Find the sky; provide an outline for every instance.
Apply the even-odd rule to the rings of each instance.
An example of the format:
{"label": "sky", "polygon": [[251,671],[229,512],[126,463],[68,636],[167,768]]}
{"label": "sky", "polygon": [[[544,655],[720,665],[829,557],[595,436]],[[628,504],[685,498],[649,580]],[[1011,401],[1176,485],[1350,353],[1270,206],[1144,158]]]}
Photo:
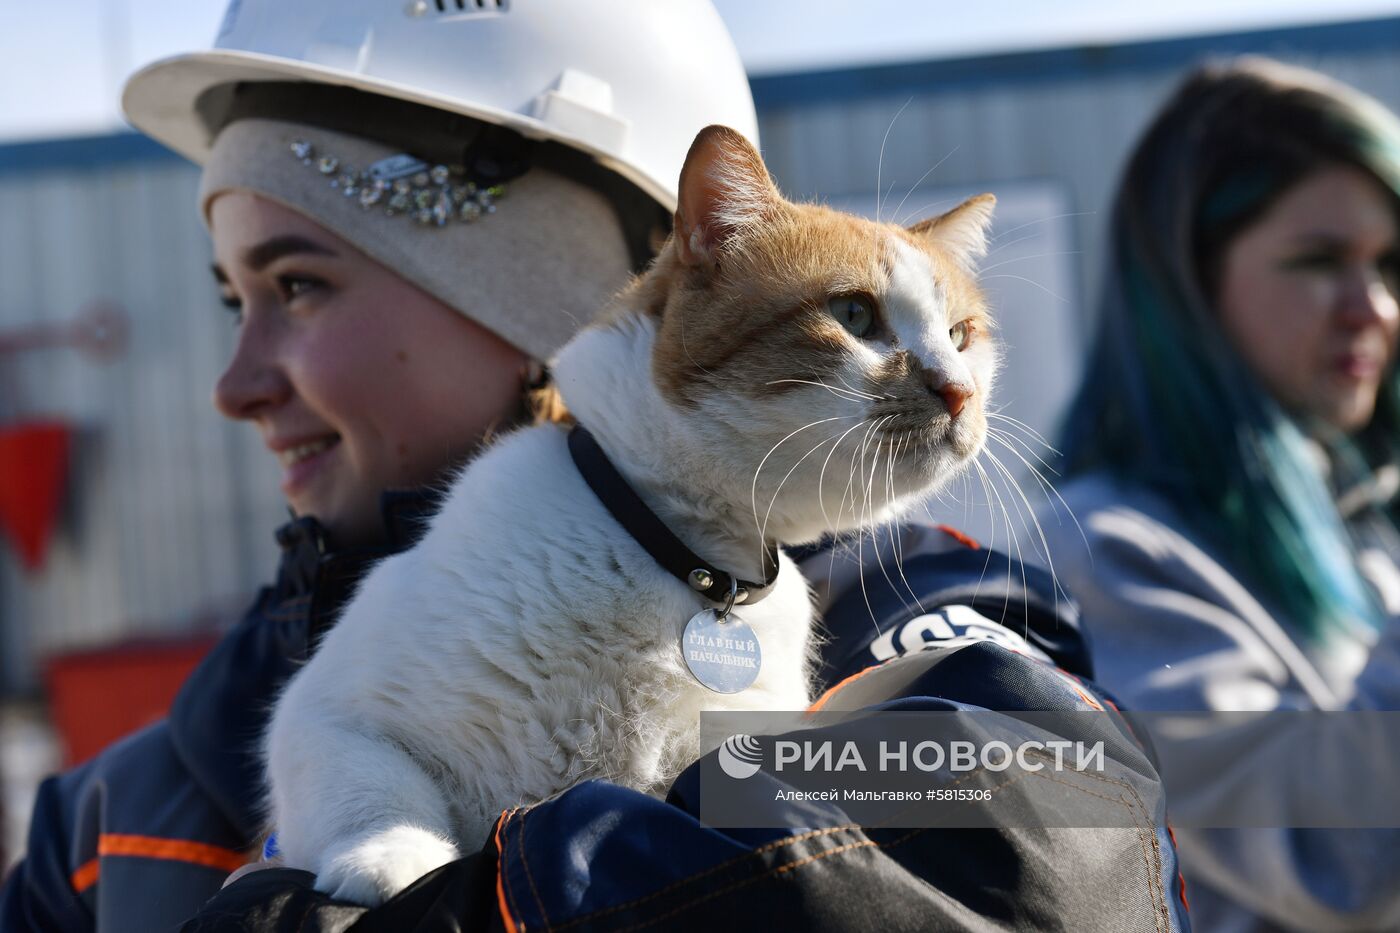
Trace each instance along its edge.
{"label": "sky", "polygon": [[[714,0],[751,74],[766,74],[896,61],[911,61],[1083,44],[1098,44],[1395,15],[1400,15],[1400,0],[1176,0],[1154,3],[1104,0]],[[0,23],[0,140],[43,138],[108,131],[124,126],[116,103],[124,77],[143,63],[172,54],[207,47],[223,14],[224,0],[65,0],[61,3],[10,4]]]}

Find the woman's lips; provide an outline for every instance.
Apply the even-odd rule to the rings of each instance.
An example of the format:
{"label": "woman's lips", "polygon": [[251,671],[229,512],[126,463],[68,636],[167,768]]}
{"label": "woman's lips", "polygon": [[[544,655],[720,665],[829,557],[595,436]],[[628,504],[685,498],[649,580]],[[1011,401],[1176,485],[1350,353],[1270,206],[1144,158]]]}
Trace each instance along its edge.
{"label": "woman's lips", "polygon": [[1380,373],[1383,366],[1382,361],[1373,355],[1360,353],[1344,353],[1333,357],[1333,369],[1337,374],[1352,380],[1363,380],[1376,378]]}
{"label": "woman's lips", "polygon": [[339,435],[331,435],[288,448],[278,452],[278,457],[284,468],[281,486],[283,493],[289,497],[304,487],[322,470],[337,451],[340,440]]}

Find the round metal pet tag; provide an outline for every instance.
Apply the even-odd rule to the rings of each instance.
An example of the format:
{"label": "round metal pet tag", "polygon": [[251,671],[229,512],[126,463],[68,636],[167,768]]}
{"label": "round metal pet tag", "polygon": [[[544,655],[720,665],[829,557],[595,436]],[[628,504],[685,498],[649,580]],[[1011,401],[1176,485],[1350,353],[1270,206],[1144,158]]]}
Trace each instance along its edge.
{"label": "round metal pet tag", "polygon": [[699,682],[712,691],[724,694],[738,693],[753,684],[760,672],[761,652],[758,640],[749,625],[732,613],[723,618],[718,610],[706,609],[693,616],[686,625],[682,641],[682,648],[687,666]]}

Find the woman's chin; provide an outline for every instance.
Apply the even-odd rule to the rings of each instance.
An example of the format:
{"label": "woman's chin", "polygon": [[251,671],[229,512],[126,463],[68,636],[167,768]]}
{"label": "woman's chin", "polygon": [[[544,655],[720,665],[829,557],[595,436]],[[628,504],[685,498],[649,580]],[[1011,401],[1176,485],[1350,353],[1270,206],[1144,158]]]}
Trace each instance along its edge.
{"label": "woman's chin", "polygon": [[1349,391],[1338,391],[1321,400],[1322,404],[1314,411],[1314,415],[1330,426],[1345,433],[1353,433],[1362,429],[1371,421],[1375,411],[1376,396],[1379,386],[1354,387]]}

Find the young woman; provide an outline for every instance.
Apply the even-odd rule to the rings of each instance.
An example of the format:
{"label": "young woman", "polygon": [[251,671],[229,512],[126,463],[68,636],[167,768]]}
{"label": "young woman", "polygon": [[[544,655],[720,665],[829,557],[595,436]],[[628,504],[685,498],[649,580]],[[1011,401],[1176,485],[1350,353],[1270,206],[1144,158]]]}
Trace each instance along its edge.
{"label": "young woman", "polygon": [[[1400,710],[1400,536],[1397,532],[1400,447],[1400,386],[1394,366],[1400,322],[1400,122],[1375,101],[1317,74],[1260,59],[1202,68],[1187,79],[1140,140],[1121,183],[1111,229],[1112,256],[1097,342],[1068,426],[1065,450],[1071,480],[1061,491],[1087,537],[1088,550],[1073,523],[1047,523],[1057,571],[1082,608],[1093,639],[1098,680],[1133,710]],[[1381,929],[1400,923],[1400,846],[1392,833],[1339,833],[1281,830],[1179,831],[1196,923],[1205,929]],[[1299,758],[1305,749],[1264,744],[1232,758],[1199,792],[1239,785],[1282,815],[1288,800],[1329,793]],[[1388,775],[1355,773],[1355,782],[1389,781]],[[1229,740],[1228,729],[1200,742]]]}
{"label": "young woman", "polygon": [[[755,136],[751,101],[733,49],[708,1],[593,5],[564,2],[388,4],[364,19],[332,3],[234,2],[216,50],[156,64],[132,78],[124,100],[133,123],[204,165],[200,207],[212,235],[216,283],[238,326],[237,348],[214,393],[220,412],[257,428],[281,470],[282,489],[298,518],[277,533],[283,556],[277,580],[186,684],[168,719],[42,787],[25,860],[0,895],[0,926],[7,930],[143,931],[173,928],[219,891],[229,873],[258,857],[261,775],[255,749],[281,685],[311,652],[371,560],[410,545],[433,506],[432,484],[493,433],[519,421],[527,394],[540,397],[542,362],[591,317],[666,230],[683,155],[700,126],[719,121]],[[364,920],[360,929],[454,929],[492,924],[519,929],[568,921],[710,929],[716,922],[856,929],[868,924],[876,891],[889,928],[1079,915],[1111,898],[1123,910],[1178,921],[1174,858],[1156,809],[1142,818],[1163,849],[1145,863],[1138,834],[1081,840],[1086,859],[1126,851],[1139,880],[1093,872],[1066,886],[1059,861],[1032,841],[985,831],[951,846],[939,833],[892,833],[875,843],[854,826],[831,833],[721,833],[702,825],[681,780],[670,804],[595,781],[500,822],[485,852],[439,870]],[[899,698],[917,708],[946,669],[957,669],[940,693],[990,707],[1079,708],[1088,694],[1037,656],[1084,676],[1091,672],[1073,621],[1044,593],[978,591],[981,574],[1020,581],[1001,556],[969,551],[952,536],[911,530],[905,548],[906,577],[931,609],[944,602],[1023,610],[1001,634],[1017,651],[983,640],[920,653],[890,679],[860,677],[857,706]],[[829,687],[893,653],[876,647],[871,611],[913,651],[934,628],[913,618],[888,571],[821,554],[804,565],[830,605],[824,680]],[[195,923],[202,928],[299,929],[314,921],[338,930],[358,913],[311,890],[305,873],[268,868],[232,882]]]}

